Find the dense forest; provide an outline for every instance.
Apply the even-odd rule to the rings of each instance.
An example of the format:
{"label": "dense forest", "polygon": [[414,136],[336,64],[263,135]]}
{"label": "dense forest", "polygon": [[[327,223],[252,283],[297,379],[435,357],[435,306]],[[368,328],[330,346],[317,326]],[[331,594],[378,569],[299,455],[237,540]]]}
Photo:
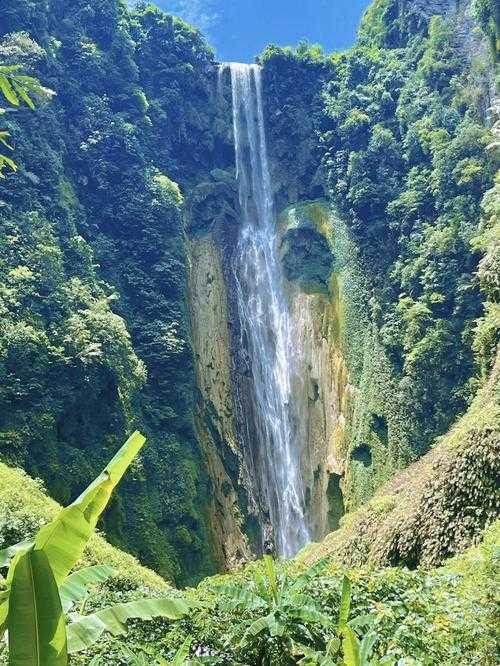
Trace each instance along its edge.
{"label": "dense forest", "polygon": [[0,662],[15,666],[85,664],[397,665],[498,664],[498,582],[500,435],[500,135],[500,11],[496,0],[374,0],[365,13],[353,48],[331,54],[305,41],[294,47],[269,45],[250,66],[221,63],[199,30],[145,2],[130,7],[121,0],[3,0],[0,7],[0,544],[0,630]]}

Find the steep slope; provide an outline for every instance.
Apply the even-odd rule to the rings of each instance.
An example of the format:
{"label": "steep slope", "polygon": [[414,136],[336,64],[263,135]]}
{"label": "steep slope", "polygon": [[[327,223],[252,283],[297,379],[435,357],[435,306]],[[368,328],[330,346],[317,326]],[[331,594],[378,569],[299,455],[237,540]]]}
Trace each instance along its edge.
{"label": "steep slope", "polygon": [[309,546],[298,556],[301,561],[311,563],[327,555],[351,565],[369,563],[378,566],[436,566],[452,555],[462,552],[479,538],[484,527],[492,523],[500,514],[500,491],[498,487],[500,472],[500,355],[489,381],[480,391],[468,411],[436,445],[432,450],[381,488],[367,505],[342,519],[340,529],[327,537],[322,543]]}
{"label": "steep slope", "polygon": [[[54,518],[62,508],[47,495],[42,483],[31,478],[22,470],[8,467],[0,462],[0,549],[33,537],[41,526]],[[111,587],[118,589],[134,589],[143,585],[155,589],[167,589],[168,585],[160,576],[140,565],[136,559],[112,546],[101,536],[97,534],[91,540],[86,548],[82,562],[84,566],[96,564],[110,564],[116,571],[116,575],[110,582]]]}

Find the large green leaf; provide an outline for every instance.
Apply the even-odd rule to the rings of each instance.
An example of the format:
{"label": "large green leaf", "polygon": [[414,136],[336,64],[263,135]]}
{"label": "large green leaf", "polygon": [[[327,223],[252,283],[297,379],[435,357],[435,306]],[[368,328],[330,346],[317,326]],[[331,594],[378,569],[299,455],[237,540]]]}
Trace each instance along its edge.
{"label": "large green leaf", "polygon": [[41,529],[36,538],[34,547],[36,551],[43,551],[48,557],[57,584],[60,586],[82,555],[86,544],[94,531],[98,520],[109,500],[113,490],[121,479],[132,461],[145,443],[145,439],[139,432],[135,432],[127,441],[99,476],[82,494],[78,499],[69,506],[61,511],[56,519]]}
{"label": "large green leaf", "polygon": [[371,655],[374,646],[377,640],[377,636],[375,632],[371,632],[366,634],[361,642],[360,649],[360,658],[361,666],[370,666],[369,658]]}
{"label": "large green leaf", "polygon": [[240,643],[240,647],[244,647],[248,645],[253,637],[257,636],[265,630],[269,628],[269,622],[271,622],[272,624],[273,612],[267,616],[259,618],[253,622],[251,624],[245,632],[242,639]]}
{"label": "large green leaf", "polygon": [[21,84],[14,79],[12,79],[12,85],[16,93],[27,105],[31,110],[35,110],[35,106],[25,89]]}
{"label": "large green leaf", "polygon": [[294,581],[290,588],[290,592],[299,592],[305,587],[316,577],[320,574],[324,572],[330,561],[329,557],[322,559],[314,565],[309,568]]}
{"label": "large green leaf", "polygon": [[4,96],[7,100],[9,102],[14,106],[19,106],[19,100],[8,78],[5,76],[0,75],[0,90]]}
{"label": "large green leaf", "polygon": [[106,608],[91,615],[80,618],[68,626],[67,630],[68,642],[68,650],[70,654],[86,649],[95,643],[106,632],[115,635],[123,635],[127,633],[126,622],[130,619],[150,620],[156,617],[162,617],[174,620],[182,618],[190,610],[188,605],[183,599],[169,598],[147,599],[121,604]]}
{"label": "large green leaf", "polygon": [[10,590],[7,589],[0,592],[0,641],[5,633],[7,627],[7,623],[9,604],[9,598]]}
{"label": "large green leaf", "polygon": [[57,587],[48,559],[44,552],[31,550],[16,554],[11,565],[13,572],[10,589],[8,625],[9,647],[9,666],[67,666],[67,651],[65,621]]}
{"label": "large green leaf", "polygon": [[278,599],[278,582],[276,570],[273,558],[269,555],[264,555],[264,565],[266,573],[268,580],[269,587],[273,598],[276,603]]}
{"label": "large green leaf", "polygon": [[303,622],[310,623],[316,623],[320,624],[324,626],[328,626],[332,624],[331,618],[312,607],[298,607],[296,608],[292,608],[288,611],[290,616]]}
{"label": "large green leaf", "polygon": [[271,637],[282,637],[284,633],[285,629],[285,625],[281,622],[279,620],[276,614],[272,614],[266,617],[268,618],[267,622],[269,633]]}
{"label": "large green leaf", "polygon": [[115,574],[115,569],[108,565],[95,565],[80,570],[68,576],[60,588],[59,591],[64,612],[67,612],[75,602],[84,598],[87,594],[90,585],[106,581]]}
{"label": "large green leaf", "polygon": [[248,610],[254,610],[266,606],[265,601],[251,591],[235,585],[222,585],[214,587],[214,589],[219,596],[219,598],[223,597],[225,598],[220,599],[219,605],[221,609],[230,611],[240,607],[243,607]]}
{"label": "large green leaf", "polygon": [[191,643],[192,643],[192,637],[188,637],[181,646],[176,653],[172,661],[171,662],[171,666],[184,666],[186,660],[189,655]]}

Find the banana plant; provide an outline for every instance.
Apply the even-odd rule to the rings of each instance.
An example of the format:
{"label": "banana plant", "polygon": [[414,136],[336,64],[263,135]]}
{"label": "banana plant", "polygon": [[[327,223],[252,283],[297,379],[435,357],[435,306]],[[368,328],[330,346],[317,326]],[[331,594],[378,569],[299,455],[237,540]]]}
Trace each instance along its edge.
{"label": "banana plant", "polygon": [[[250,586],[230,585],[217,586],[215,590],[223,599],[219,604],[220,609],[229,612],[236,612],[254,616],[249,619],[243,619],[236,627],[231,639],[238,649],[247,649],[259,653],[262,664],[271,663],[272,655],[266,654],[273,641],[279,643],[282,650],[292,654],[294,645],[305,638],[310,639],[317,629],[326,628],[332,626],[332,620],[321,611],[316,600],[305,592],[305,588],[312,578],[324,568],[325,562],[320,562],[294,581],[285,573],[279,573],[271,556],[266,555],[263,560],[265,576],[257,569],[254,573],[254,581]],[[257,613],[257,619],[253,619]]]}
{"label": "banana plant", "polygon": [[[201,662],[196,659],[192,660],[189,658],[189,654],[192,641],[192,637],[188,637],[179,648],[174,656],[171,660],[167,660],[154,656],[154,651],[146,647],[142,647],[142,652],[136,653],[126,646],[121,646],[121,656],[127,659],[128,666],[201,666]],[[98,656],[90,662],[89,666],[108,666]]]}
{"label": "banana plant", "polygon": [[361,641],[359,639],[353,628],[353,624],[370,623],[371,619],[367,615],[350,622],[349,620],[352,592],[352,585],[350,579],[344,575],[343,583],[338,625],[338,632],[342,639],[342,645],[344,656],[344,666],[375,666],[374,662],[370,661],[372,650],[377,638],[375,632],[368,632]]}
{"label": "banana plant", "polygon": [[112,572],[109,567],[92,567],[69,574],[80,559],[87,543],[94,532],[98,520],[107,505],[113,491],[145,443],[145,438],[137,431],[128,440],[94,482],[69,506],[63,509],[53,521],[42,528],[33,540],[23,542],[0,552],[0,567],[10,564],[6,581],[6,589],[0,592],[0,638],[8,629],[9,666],[67,666],[69,654],[91,646],[106,632],[116,635],[126,634],[126,621],[131,618],[151,619],[160,616],[175,620],[187,614],[188,606],[182,599],[169,598],[145,600],[110,607],[88,616],[73,615],[73,621],[67,626],[65,615],[77,601],[85,597],[89,585],[105,580]]}
{"label": "banana plant", "polygon": [[339,662],[339,653],[343,652],[342,662],[344,666],[379,666],[379,662],[370,658],[376,639],[376,633],[368,632],[360,641],[354,629],[356,627],[363,627],[370,626],[373,621],[373,616],[365,615],[349,620],[352,592],[352,584],[348,577],[344,576],[343,581],[338,623],[336,627],[336,635],[329,640],[324,651],[317,651],[303,645],[296,645],[295,654],[305,656],[297,662],[302,666],[336,666]]}

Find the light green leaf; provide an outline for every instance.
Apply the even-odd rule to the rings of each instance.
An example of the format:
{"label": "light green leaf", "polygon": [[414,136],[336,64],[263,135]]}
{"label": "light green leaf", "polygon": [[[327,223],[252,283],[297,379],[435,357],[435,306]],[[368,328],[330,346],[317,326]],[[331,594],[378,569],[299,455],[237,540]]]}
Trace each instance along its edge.
{"label": "light green leaf", "polygon": [[181,646],[175,655],[171,663],[171,666],[184,666],[185,661],[189,654],[190,648],[192,641],[192,637],[188,637]]}
{"label": "light green leaf", "polygon": [[13,558],[17,553],[21,551],[25,551],[31,548],[34,544],[34,540],[25,540],[0,551],[0,569],[8,566]]}
{"label": "light green leaf", "polygon": [[309,607],[299,607],[295,608],[291,608],[289,612],[290,617],[293,617],[303,622],[307,622],[316,623],[320,624],[324,626],[328,626],[332,624],[332,619],[318,611],[314,608]]}
{"label": "light green leaf", "polygon": [[17,164],[10,158],[4,155],[0,155],[0,175],[4,164],[8,165],[13,171],[17,171]]}
{"label": "light green leaf", "polygon": [[257,608],[265,606],[264,602],[252,592],[236,586],[230,585],[221,585],[214,588],[218,595],[226,598],[220,600],[219,606],[223,610],[227,609],[232,610],[239,607],[244,607],[251,610],[256,610]]}
{"label": "light green leaf", "polygon": [[22,69],[22,65],[16,64],[14,65],[0,65],[0,75],[6,75],[11,74],[18,71]]}
{"label": "light green leaf", "polygon": [[121,604],[106,608],[91,615],[80,618],[68,626],[67,630],[68,640],[68,650],[70,654],[86,649],[95,643],[106,632],[116,636],[127,634],[126,622],[130,619],[150,620],[157,617],[161,617],[176,620],[187,614],[189,607],[184,600],[172,598],[162,598],[160,599],[145,599],[133,602]]}
{"label": "light green leaf", "polygon": [[328,566],[330,558],[324,558],[312,566],[308,569],[295,580],[290,589],[293,592],[300,591],[312,580],[324,571],[327,566]]}
{"label": "light green leaf", "polygon": [[361,666],[370,666],[369,658],[371,655],[373,647],[377,640],[377,635],[373,632],[369,632],[371,633],[366,634],[361,642],[360,649],[360,658]]}
{"label": "light green leaf", "polygon": [[27,105],[31,110],[35,110],[35,106],[33,102],[26,91],[20,83],[19,83],[13,78],[12,83],[16,93]]}
{"label": "light green leaf", "polygon": [[344,637],[342,642],[344,654],[344,662],[345,666],[361,666],[359,641],[353,630],[346,624],[342,629],[342,633]]}
{"label": "light green leaf", "polygon": [[278,587],[277,576],[274,561],[271,555],[264,555],[264,565],[269,584],[270,590],[274,600],[277,601],[278,595]]}
{"label": "light green leaf", "polygon": [[269,619],[273,614],[263,617],[259,618],[252,623],[245,632],[245,633],[240,643],[240,647],[244,647],[248,644],[250,639],[258,635],[268,628]]}
{"label": "light green leaf", "polygon": [[61,585],[65,579],[82,555],[86,544],[95,529],[98,519],[105,508],[114,489],[123,476],[128,467],[144,445],[145,439],[139,432],[135,432],[127,441],[99,476],[74,503],[62,510],[56,519],[41,529],[36,538],[34,549],[44,551],[51,564],[57,585]]}
{"label": "light green leaf", "polygon": [[95,565],[80,570],[70,575],[61,586],[59,590],[62,604],[64,612],[67,612],[76,601],[83,599],[86,595],[90,585],[106,581],[115,574],[115,569],[108,565]]}
{"label": "light green leaf", "polygon": [[285,629],[285,625],[279,621],[275,614],[267,615],[268,621],[267,621],[269,632],[271,637],[279,637],[283,636]]}
{"label": "light green leaf", "polygon": [[271,597],[266,587],[265,581],[263,576],[259,570],[254,571],[254,582],[257,589],[259,595],[263,600],[268,601]]}
{"label": "light green leaf", "polygon": [[10,589],[0,591],[0,639],[2,639],[7,627],[7,623],[9,604],[9,599]]}
{"label": "light green leaf", "polygon": [[19,552],[15,557],[11,565],[13,569],[9,601],[8,631],[9,641],[9,666],[67,666],[67,652],[65,622],[57,586],[47,556],[41,551],[28,550]]}
{"label": "light green leaf", "polygon": [[336,655],[339,650],[341,645],[341,641],[338,637],[334,637],[328,642],[326,650],[326,656],[330,657]]}
{"label": "light green leaf", "polygon": [[5,76],[0,75],[0,89],[6,99],[14,106],[19,106],[19,100],[8,78]]}
{"label": "light green leaf", "polygon": [[10,135],[10,133],[6,131],[0,131],[0,143],[6,147],[11,150],[13,150],[13,146],[10,145],[7,140]]}
{"label": "light green leaf", "polygon": [[339,613],[339,620],[338,625],[339,629],[343,629],[348,621],[350,611],[351,597],[352,589],[351,582],[347,576],[344,576],[343,583],[341,601]]}

